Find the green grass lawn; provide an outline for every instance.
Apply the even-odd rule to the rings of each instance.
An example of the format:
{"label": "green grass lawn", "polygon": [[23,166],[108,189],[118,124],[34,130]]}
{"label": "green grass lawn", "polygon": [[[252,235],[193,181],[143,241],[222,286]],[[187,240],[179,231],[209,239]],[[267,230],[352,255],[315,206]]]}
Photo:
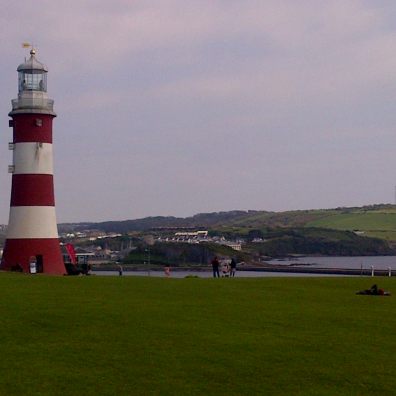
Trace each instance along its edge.
{"label": "green grass lawn", "polygon": [[[334,278],[174,279],[127,277],[49,277],[1,273],[0,278],[0,338],[0,395],[339,395],[395,395],[396,307],[396,279],[392,278]],[[356,296],[355,291],[370,287],[373,282],[395,293],[392,297]]]}

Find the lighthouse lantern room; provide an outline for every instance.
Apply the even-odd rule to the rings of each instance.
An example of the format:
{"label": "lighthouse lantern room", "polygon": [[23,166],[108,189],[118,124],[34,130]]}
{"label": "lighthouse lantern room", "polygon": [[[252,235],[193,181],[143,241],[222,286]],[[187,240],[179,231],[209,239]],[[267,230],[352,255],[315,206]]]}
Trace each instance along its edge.
{"label": "lighthouse lantern room", "polygon": [[9,171],[12,175],[11,195],[9,220],[5,245],[0,269],[34,273],[41,272],[51,274],[65,274],[65,269],[60,248],[56,219],[53,174],[53,157],[52,122],[56,115],[53,109],[53,100],[48,98],[47,89],[47,68],[36,59],[36,52],[33,48],[30,52],[30,58],[18,67],[18,98],[12,100],[12,109],[9,115],[12,119],[9,124],[13,129],[13,141],[8,144],[13,153],[13,163],[9,167]]}

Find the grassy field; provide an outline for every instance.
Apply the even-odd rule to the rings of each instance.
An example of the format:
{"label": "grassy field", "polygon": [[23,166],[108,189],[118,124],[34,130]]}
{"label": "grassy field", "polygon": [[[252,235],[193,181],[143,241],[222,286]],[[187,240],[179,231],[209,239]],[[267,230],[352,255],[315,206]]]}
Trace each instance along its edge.
{"label": "grassy field", "polygon": [[343,230],[355,230],[364,231],[366,236],[371,236],[389,240],[396,240],[396,213],[393,209],[387,212],[383,211],[374,211],[370,212],[360,211],[345,213],[336,213],[307,223],[306,226],[313,227],[319,227]]}
{"label": "grassy field", "polygon": [[339,213],[313,221],[306,224],[308,226],[314,226],[331,228],[343,230],[381,230],[396,231],[396,213],[370,212],[359,212],[353,213]]}
{"label": "grassy field", "polygon": [[396,241],[396,205],[375,205],[377,206],[364,207],[315,210],[306,210],[279,212],[259,212],[249,214],[239,219],[232,220],[227,223],[217,227],[217,231],[222,232],[237,233],[240,235],[247,235],[252,228],[262,229],[268,227],[309,227],[326,228],[344,231],[351,231],[356,230],[363,231],[365,236],[374,237],[391,241]]}
{"label": "grassy field", "polygon": [[32,276],[1,273],[0,278],[0,316],[1,320],[0,395],[293,395],[390,395],[395,393],[396,297],[356,296],[355,291],[370,287],[373,282],[396,294],[396,278],[292,278],[228,279],[173,279],[126,277],[60,277]]}

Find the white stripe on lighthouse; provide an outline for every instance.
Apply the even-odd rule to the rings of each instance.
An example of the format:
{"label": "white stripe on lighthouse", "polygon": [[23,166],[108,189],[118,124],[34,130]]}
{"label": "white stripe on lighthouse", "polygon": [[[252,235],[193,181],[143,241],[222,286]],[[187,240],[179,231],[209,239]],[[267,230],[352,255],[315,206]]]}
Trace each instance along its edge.
{"label": "white stripe on lighthouse", "polygon": [[15,239],[58,238],[57,224],[56,219],[55,207],[51,206],[17,206],[10,208],[10,213],[9,222],[7,230],[7,239]]}
{"label": "white stripe on lighthouse", "polygon": [[16,143],[13,152],[13,164],[15,167],[13,174],[53,174],[52,144],[48,143],[25,142],[23,143]]}

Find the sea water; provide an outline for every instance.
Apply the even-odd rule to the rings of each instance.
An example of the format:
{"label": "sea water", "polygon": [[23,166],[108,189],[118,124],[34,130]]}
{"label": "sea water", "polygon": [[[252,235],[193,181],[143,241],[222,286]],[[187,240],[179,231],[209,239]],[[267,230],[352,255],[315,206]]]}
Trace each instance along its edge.
{"label": "sea water", "polygon": [[303,257],[269,260],[268,263],[275,265],[316,268],[347,269],[367,269],[371,270],[371,266],[376,270],[387,270],[390,268],[396,271],[396,256],[375,256],[337,257],[323,256],[321,257]]}

